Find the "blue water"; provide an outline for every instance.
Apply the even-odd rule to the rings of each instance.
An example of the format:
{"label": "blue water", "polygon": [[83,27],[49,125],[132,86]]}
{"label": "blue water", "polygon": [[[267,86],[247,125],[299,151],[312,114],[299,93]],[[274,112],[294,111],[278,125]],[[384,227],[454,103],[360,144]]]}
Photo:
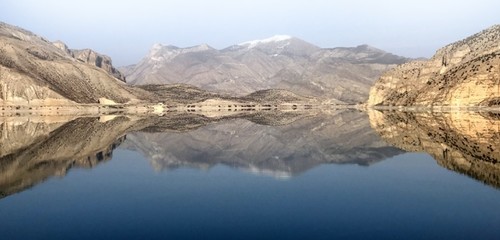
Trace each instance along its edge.
{"label": "blue water", "polygon": [[287,179],[255,174],[240,169],[219,165],[206,170],[183,168],[158,172],[137,152],[117,148],[112,160],[98,165],[92,169],[71,169],[65,177],[55,177],[22,192],[0,199],[0,239],[500,239],[500,190],[468,177],[441,167],[428,154],[412,153],[401,154],[369,166],[328,164],[319,166]]}

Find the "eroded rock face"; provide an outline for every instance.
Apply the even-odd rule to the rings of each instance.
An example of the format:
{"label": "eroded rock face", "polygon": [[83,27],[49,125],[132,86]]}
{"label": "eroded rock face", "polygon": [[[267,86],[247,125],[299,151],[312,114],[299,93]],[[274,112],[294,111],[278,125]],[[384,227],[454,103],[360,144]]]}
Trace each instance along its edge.
{"label": "eroded rock face", "polygon": [[106,72],[91,65],[100,64],[101,68],[111,67],[111,62],[107,63],[107,59],[91,51],[77,52],[78,57],[85,58],[83,62],[77,60],[70,55],[71,51],[63,44],[54,44],[30,32],[4,23],[0,23],[0,105],[51,105],[85,103],[98,103],[98,98],[106,98],[118,103],[133,102],[148,97],[147,93],[139,93]]}
{"label": "eroded rock face", "polygon": [[112,59],[108,56],[98,53],[90,49],[77,50],[75,49],[69,49],[66,44],[60,41],[53,42],[54,45],[74,58],[82,62],[95,66],[104,70],[109,74],[122,81],[125,82],[125,78],[123,74],[115,68],[112,64]]}
{"label": "eroded rock face", "polygon": [[119,71],[112,65],[112,61],[110,57],[105,55],[100,54],[94,51],[89,49],[84,49],[86,50],[73,50],[73,53],[76,59],[80,60],[86,63],[91,64],[95,66],[103,69],[111,75],[124,82],[125,82],[125,78],[120,71]]}
{"label": "eroded rock face", "polygon": [[500,188],[500,118],[499,114],[489,113],[459,112],[440,113],[388,112],[369,111],[371,126],[378,132],[383,139],[394,146],[409,152],[428,152],[442,167],[470,176],[490,185]]}
{"label": "eroded rock face", "polygon": [[428,61],[420,61],[407,63],[385,73],[375,84],[371,89],[368,105],[374,106],[378,105],[391,106],[496,106],[500,97],[500,25],[496,25],[470,37],[442,48]]}

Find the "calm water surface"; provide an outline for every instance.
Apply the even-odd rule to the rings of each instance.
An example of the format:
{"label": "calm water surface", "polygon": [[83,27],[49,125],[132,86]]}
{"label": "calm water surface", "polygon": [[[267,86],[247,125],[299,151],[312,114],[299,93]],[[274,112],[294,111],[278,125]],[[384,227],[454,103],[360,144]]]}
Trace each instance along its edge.
{"label": "calm water surface", "polygon": [[[0,189],[4,196],[0,201],[1,239],[287,239],[500,239],[500,192],[498,186],[499,166],[490,159],[470,159],[470,153],[458,154],[459,144],[450,142],[445,146],[438,140],[439,130],[426,129],[423,136],[413,135],[424,148],[420,153],[404,152],[416,147],[407,135],[397,138],[398,132],[393,129],[389,139],[380,121],[371,116],[348,112],[326,117],[298,119],[283,125],[265,125],[244,119],[228,120],[206,124],[187,130],[160,130],[142,122],[140,128],[132,128],[138,124],[118,118],[107,122],[87,119],[80,124],[89,124],[89,135],[80,133],[87,145],[104,140],[107,136],[114,140],[101,147],[99,143],[86,154],[59,139],[82,128],[77,121],[43,128],[48,134],[36,137],[37,141],[26,140],[9,155],[1,157]],[[473,129],[482,145],[474,148],[479,153],[485,144],[496,140],[498,121],[489,119],[489,130]],[[445,130],[448,140],[455,133],[467,134],[457,127]],[[116,133],[124,123],[126,135],[98,131],[100,126]],[[491,158],[496,158],[498,146],[485,146]],[[59,157],[65,151],[76,159]],[[398,148],[392,147],[391,141],[399,143]],[[33,132],[25,129],[16,127],[17,131]],[[49,157],[36,157],[51,152]],[[83,159],[79,154],[91,156]]]}

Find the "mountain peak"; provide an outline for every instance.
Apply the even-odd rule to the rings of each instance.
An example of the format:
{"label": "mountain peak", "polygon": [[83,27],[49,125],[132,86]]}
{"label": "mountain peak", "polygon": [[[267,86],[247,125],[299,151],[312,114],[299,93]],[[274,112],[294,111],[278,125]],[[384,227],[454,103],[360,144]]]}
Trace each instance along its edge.
{"label": "mountain peak", "polygon": [[245,46],[249,48],[252,48],[256,46],[261,44],[272,43],[280,42],[289,40],[293,38],[292,36],[286,35],[276,35],[269,38],[256,40],[249,41],[238,44],[240,46]]}

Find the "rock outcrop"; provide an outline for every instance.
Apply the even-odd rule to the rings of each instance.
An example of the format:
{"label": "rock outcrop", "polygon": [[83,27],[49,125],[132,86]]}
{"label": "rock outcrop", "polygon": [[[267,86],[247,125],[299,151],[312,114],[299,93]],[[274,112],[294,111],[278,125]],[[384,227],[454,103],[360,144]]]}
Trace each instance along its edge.
{"label": "rock outcrop", "polygon": [[71,56],[79,61],[95,66],[104,70],[109,74],[122,81],[125,82],[125,78],[121,72],[115,68],[112,64],[112,60],[109,56],[101,54],[91,49],[85,49],[79,50],[73,49],[69,49],[66,44],[60,41],[57,41],[52,43],[64,52]]}
{"label": "rock outcrop", "polygon": [[268,39],[246,42],[220,50],[215,49],[207,45],[203,45],[186,48],[180,48],[173,46],[154,45],[148,54],[138,64],[120,68],[127,78],[127,82],[134,85],[153,84],[167,84],[180,83],[194,85],[204,90],[234,95],[241,96],[260,90],[277,88],[291,91],[301,95],[319,97],[330,100],[334,103],[342,102],[349,103],[366,102],[369,90],[373,83],[383,72],[409,60],[366,45],[350,48],[343,48],[323,49],[299,39],[287,36],[276,36]]}
{"label": "rock outcrop", "polygon": [[438,113],[426,113],[383,111],[385,112],[369,111],[370,121],[373,128],[385,140],[390,144],[403,150],[411,152],[425,152],[429,154],[443,167],[469,176],[500,189],[500,115],[491,113],[460,112]]}
{"label": "rock outcrop", "polygon": [[446,106],[462,107],[475,106],[500,106],[500,25],[496,25],[470,37],[447,46],[441,49],[428,61],[419,61],[407,63],[390,70],[381,77],[370,90],[368,105],[375,106]]}

